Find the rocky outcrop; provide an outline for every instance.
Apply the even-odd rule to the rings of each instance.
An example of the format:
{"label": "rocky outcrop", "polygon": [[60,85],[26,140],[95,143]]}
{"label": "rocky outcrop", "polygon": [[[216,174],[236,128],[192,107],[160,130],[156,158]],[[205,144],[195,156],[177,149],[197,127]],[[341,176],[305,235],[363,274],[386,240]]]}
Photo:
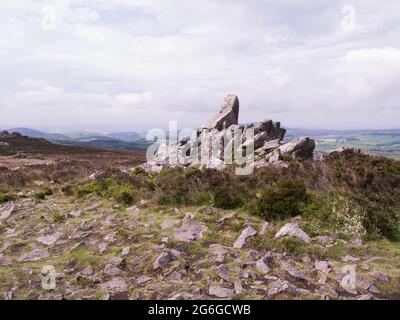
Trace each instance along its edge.
{"label": "rocky outcrop", "polygon": [[182,138],[176,141],[171,141],[160,144],[154,154],[153,158],[140,167],[147,172],[159,172],[165,167],[182,167],[199,166],[222,171],[227,165],[243,161],[239,164],[254,164],[254,167],[262,167],[270,165],[281,165],[281,158],[288,156],[301,160],[313,159],[313,152],[315,148],[315,141],[309,138],[301,138],[285,143],[283,141],[287,130],[282,128],[280,122],[275,122],[269,119],[264,120],[256,124],[250,124],[242,125],[238,123],[239,111],[239,98],[234,95],[228,95],[224,100],[219,112],[203,125],[201,129],[195,130],[191,138]]}
{"label": "rocky outcrop", "polygon": [[202,128],[207,129],[216,129],[219,131],[223,130],[224,128],[228,128],[232,125],[238,124],[239,110],[239,98],[235,95],[228,95],[224,100],[220,110],[215,116],[203,125]]}
{"label": "rocky outcrop", "polygon": [[316,146],[315,142],[313,139],[307,138],[299,138],[287,143],[283,145],[278,148],[279,152],[283,155],[290,155],[298,159],[312,159],[313,157],[313,153]]}

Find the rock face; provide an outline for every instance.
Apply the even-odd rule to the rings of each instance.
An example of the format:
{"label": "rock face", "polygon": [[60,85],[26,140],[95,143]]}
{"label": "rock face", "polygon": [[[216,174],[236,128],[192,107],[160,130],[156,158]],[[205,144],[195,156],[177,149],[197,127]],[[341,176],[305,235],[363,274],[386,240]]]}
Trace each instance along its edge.
{"label": "rock face", "polygon": [[[151,159],[140,167],[147,172],[159,172],[165,167],[179,167],[186,168],[192,166],[202,166],[212,169],[221,170],[241,157],[241,161],[247,163],[253,163],[255,167],[261,167],[285,163],[280,161],[282,156],[290,156],[300,160],[313,159],[313,152],[315,148],[315,141],[309,138],[300,138],[286,143],[282,143],[287,130],[282,128],[280,122],[275,122],[269,119],[264,120],[255,125],[251,124],[242,125],[238,123],[239,111],[239,98],[234,95],[228,95],[224,100],[219,112],[202,126],[202,128],[195,130],[190,138],[183,138],[160,144]],[[246,156],[243,156],[243,151],[246,151]]]}
{"label": "rock face", "polygon": [[316,146],[314,140],[309,138],[300,138],[294,140],[279,147],[278,151],[279,150],[281,154],[286,155],[293,155],[295,158],[300,159],[310,159],[313,157],[313,153]]}
{"label": "rock face", "polygon": [[239,110],[239,98],[235,95],[228,95],[225,99],[218,114],[215,115],[215,116],[202,126],[202,128],[209,129],[216,129],[220,131],[233,125],[238,124]]}

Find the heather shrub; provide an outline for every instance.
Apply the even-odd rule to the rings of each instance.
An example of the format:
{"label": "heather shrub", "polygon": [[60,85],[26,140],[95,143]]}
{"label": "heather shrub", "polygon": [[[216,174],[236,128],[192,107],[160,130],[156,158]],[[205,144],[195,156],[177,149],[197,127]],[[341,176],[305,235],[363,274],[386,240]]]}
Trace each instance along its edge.
{"label": "heather shrub", "polygon": [[305,184],[301,181],[282,181],[269,185],[257,193],[255,198],[249,203],[248,208],[249,212],[253,214],[264,218],[267,220],[277,220],[284,219],[296,216],[302,213],[301,210],[301,205],[307,201],[307,194]]}

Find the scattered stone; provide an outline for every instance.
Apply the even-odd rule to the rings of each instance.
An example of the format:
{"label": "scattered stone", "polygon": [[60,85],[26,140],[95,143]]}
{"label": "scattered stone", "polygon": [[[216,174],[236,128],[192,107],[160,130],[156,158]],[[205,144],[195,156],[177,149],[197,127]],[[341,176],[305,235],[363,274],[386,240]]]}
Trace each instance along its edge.
{"label": "scattered stone", "polygon": [[307,281],[308,281],[307,277],[305,276],[303,272],[302,272],[298,269],[290,264],[290,263],[283,261],[281,263],[281,267],[284,271],[288,272],[289,275],[298,280]]}
{"label": "scattered stone", "polygon": [[382,292],[374,285],[372,285],[368,290],[370,293],[378,295]]}
{"label": "scattered stone", "polygon": [[77,218],[81,216],[83,215],[81,214],[83,214],[81,210],[76,210],[78,211],[72,211],[67,214],[68,217]]}
{"label": "scattered stone", "polygon": [[133,206],[131,207],[126,209],[127,212],[134,213],[140,212],[140,210],[137,206]]}
{"label": "scattered stone", "polygon": [[235,248],[242,248],[245,246],[246,246],[248,238],[255,236],[258,233],[250,226],[249,225],[246,229],[245,228],[235,242],[233,246]]}
{"label": "scattered stone", "polygon": [[372,294],[368,293],[363,295],[362,295],[358,297],[357,296],[357,300],[373,300],[374,298],[374,296]]}
{"label": "scattered stone", "polygon": [[108,290],[114,292],[123,292],[127,291],[128,287],[127,282],[122,278],[117,277],[105,283],[101,284],[101,287],[106,290]]}
{"label": "scattered stone", "polygon": [[34,262],[42,259],[49,256],[48,250],[36,249],[18,259],[21,262]]}
{"label": "scattered stone", "polygon": [[319,288],[318,293],[320,294],[321,298],[321,300],[324,300],[337,299],[339,296],[334,286],[333,286],[329,284],[325,284],[325,285]]}
{"label": "scattered stone", "polygon": [[231,289],[218,286],[210,286],[209,289],[209,295],[214,296],[220,298],[227,298],[231,297],[234,293],[235,292]]}
{"label": "scattered stone", "polygon": [[241,282],[239,281],[235,281],[234,283],[234,287],[235,293],[239,295],[240,294],[242,293],[243,287]]}
{"label": "scattered stone", "polygon": [[124,247],[122,250],[122,256],[125,256],[129,254],[130,250],[130,248],[128,247]]}
{"label": "scattered stone", "polygon": [[299,227],[297,223],[288,223],[282,227],[275,236],[275,238],[283,237],[287,236],[292,237],[296,237],[300,239],[306,243],[310,243],[311,241],[310,237],[302,230]]}
{"label": "scattered stone", "polygon": [[264,222],[264,223],[261,228],[260,235],[265,235],[269,229],[270,230],[272,227],[272,225],[268,222]]}
{"label": "scattered stone", "polygon": [[93,211],[97,209],[101,206],[101,203],[98,203],[94,204],[84,209],[86,211]]}
{"label": "scattered stone", "polygon": [[324,261],[316,260],[315,263],[315,269],[319,271],[324,273],[328,273],[332,271],[330,267],[330,263],[328,261]]}
{"label": "scattered stone", "polygon": [[217,269],[219,277],[227,282],[230,282],[229,272],[227,267],[225,265],[221,265],[217,267]]}
{"label": "scattered stone", "polygon": [[176,258],[175,257],[171,251],[168,251],[164,252],[160,255],[158,257],[154,263],[153,264],[153,270],[162,269],[172,261]]}
{"label": "scattered stone", "polygon": [[225,215],[220,219],[219,218],[218,223],[222,223],[226,221],[224,220],[228,220],[232,218],[237,214],[235,213],[232,213]]}
{"label": "scattered stone", "polygon": [[341,259],[342,262],[356,262],[360,260],[360,258],[350,255],[347,255],[343,257]]}
{"label": "scattered stone", "polygon": [[181,282],[182,278],[182,274],[181,273],[177,271],[173,271],[172,273],[167,276],[166,277],[165,279],[170,282]]}
{"label": "scattered stone", "polygon": [[108,276],[112,277],[121,275],[124,272],[113,264],[107,264],[104,269],[104,273]]}
{"label": "scattered stone", "polygon": [[266,256],[256,262],[256,266],[257,270],[261,272],[266,274],[270,272],[272,270],[274,263],[274,259],[271,253],[268,253]]}
{"label": "scattered stone", "polygon": [[186,242],[190,242],[201,239],[203,238],[203,234],[206,230],[207,232],[207,227],[202,223],[199,222],[195,220],[193,215],[189,213],[186,215],[180,228],[175,229],[173,236],[174,239],[180,241]]}
{"label": "scattered stone", "polygon": [[140,285],[144,284],[152,280],[152,278],[148,276],[144,275],[140,276],[139,278],[137,278],[136,282]]}
{"label": "scattered stone", "polygon": [[377,271],[373,271],[368,274],[376,278],[377,280],[385,283],[389,283],[389,277],[382,273]]}
{"label": "scattered stone", "polygon": [[336,240],[332,237],[330,236],[319,236],[318,238],[317,236],[318,241],[322,244],[327,244]]}
{"label": "scattered stone", "polygon": [[102,253],[107,250],[108,246],[108,243],[100,243],[98,246],[100,253]]}
{"label": "scattered stone", "polygon": [[95,171],[94,173],[89,176],[89,180],[93,180],[92,181],[100,179],[102,175],[102,172],[98,171]]}
{"label": "scattered stone", "polygon": [[104,240],[109,243],[111,243],[117,240],[117,234],[118,233],[114,232],[110,234],[109,234],[104,237]]}
{"label": "scattered stone", "polygon": [[351,243],[357,245],[363,245],[363,241],[361,236],[357,234],[354,234],[349,241]]}
{"label": "scattered stone", "polygon": [[45,182],[43,181],[34,181],[34,184],[39,187],[43,187],[45,184]]}
{"label": "scattered stone", "polygon": [[2,207],[0,207],[0,225],[13,213],[16,211],[16,207],[14,203],[15,202],[8,202],[7,204]]}
{"label": "scattered stone", "polygon": [[256,273],[252,270],[251,269],[248,269],[244,270],[242,274],[242,278],[247,279],[251,278],[252,279],[256,279],[257,277]]}
{"label": "scattered stone", "polygon": [[298,289],[287,281],[279,279],[278,280],[271,282],[268,287],[268,296],[274,296],[278,294],[283,292],[295,295],[296,294],[298,293]]}
{"label": "scattered stone", "polygon": [[37,238],[37,241],[45,245],[50,246],[56,243],[59,238],[63,236],[63,233],[61,232],[56,232],[56,233],[49,235]]}
{"label": "scattered stone", "polygon": [[161,224],[161,228],[162,230],[167,229],[174,227],[178,224],[179,224],[180,221],[178,220],[168,220],[166,221]]}
{"label": "scattered stone", "polygon": [[81,273],[82,275],[87,277],[88,276],[92,276],[94,273],[94,269],[93,271],[92,265],[91,267],[90,265],[86,267]]}

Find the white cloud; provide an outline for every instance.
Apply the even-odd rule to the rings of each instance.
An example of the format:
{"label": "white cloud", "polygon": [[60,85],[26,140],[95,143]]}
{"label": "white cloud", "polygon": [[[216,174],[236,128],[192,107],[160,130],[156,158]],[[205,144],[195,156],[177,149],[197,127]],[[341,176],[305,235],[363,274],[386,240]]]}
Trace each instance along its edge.
{"label": "white cloud", "polygon": [[[241,101],[241,121],[253,121],[268,117],[280,120],[285,126],[308,127],[397,127],[400,110],[398,89],[399,75],[400,30],[398,24],[400,17],[400,3],[395,0],[385,1],[385,5],[376,0],[355,0],[351,3],[356,10],[356,24],[353,30],[344,30],[342,26],[344,1],[333,2],[329,0],[307,1],[260,1],[198,0],[187,2],[175,0],[96,0],[89,2],[81,0],[29,1],[3,0],[1,5],[0,22],[0,127],[10,127],[22,125],[37,127],[45,123],[50,127],[123,129],[142,130],[158,126],[166,126],[168,120],[177,119],[182,127],[197,127],[215,112],[226,94],[237,93]],[[55,28],[42,28],[48,18],[48,7],[54,9]]]}

